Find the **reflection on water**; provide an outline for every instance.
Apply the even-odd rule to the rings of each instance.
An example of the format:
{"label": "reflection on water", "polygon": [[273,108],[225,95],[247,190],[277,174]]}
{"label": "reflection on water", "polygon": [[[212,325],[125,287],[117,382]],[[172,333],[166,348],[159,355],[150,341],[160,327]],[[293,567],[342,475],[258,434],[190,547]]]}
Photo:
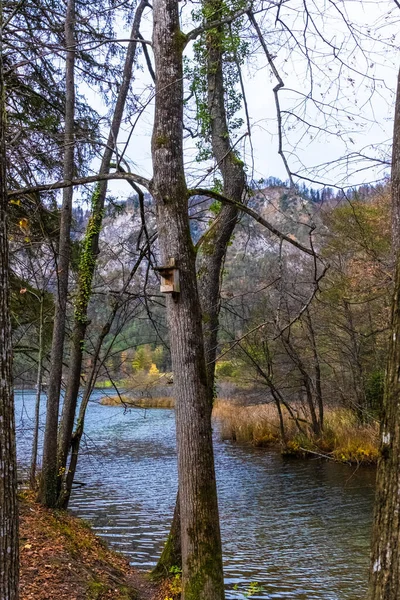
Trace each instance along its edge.
{"label": "reflection on water", "polygon": [[[220,442],[216,434],[215,447],[227,595],[229,599],[243,598],[251,582],[257,582],[263,588],[250,597],[257,598],[308,600],[360,600],[366,593],[370,529],[373,498],[374,471],[370,469],[357,469],[318,460],[283,460],[278,453]],[[91,521],[99,534],[115,547],[127,554],[134,565],[147,570],[154,564],[167,534],[176,492],[175,431],[173,410],[164,409],[154,410],[132,409],[126,412],[120,407],[104,407],[93,402],[89,408],[84,446],[76,478],[87,485],[74,491],[71,502],[73,512]],[[16,408],[19,459],[29,461],[34,395],[16,393]]]}

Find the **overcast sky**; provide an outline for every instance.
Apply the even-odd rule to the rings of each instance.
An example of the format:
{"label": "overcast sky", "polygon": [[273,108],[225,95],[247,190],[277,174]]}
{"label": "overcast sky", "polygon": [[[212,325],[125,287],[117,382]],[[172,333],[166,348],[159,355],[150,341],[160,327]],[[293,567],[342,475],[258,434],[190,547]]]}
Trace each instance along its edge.
{"label": "overcast sky", "polygon": [[[325,183],[347,186],[377,180],[389,171],[387,166],[358,158],[358,153],[387,160],[390,156],[394,99],[399,61],[398,34],[400,11],[394,1],[324,0],[307,0],[309,13],[305,13],[302,0],[290,0],[282,5],[279,15],[281,22],[276,22],[277,11],[270,1],[259,6],[269,9],[256,14],[269,49],[285,86],[279,95],[284,126],[284,148],[291,170]],[[273,88],[277,82],[257,41],[244,20],[243,38],[250,42],[251,54],[242,68],[251,127],[251,137],[245,137],[236,145],[247,165],[249,177],[256,180],[272,176],[285,180],[288,176],[278,151],[277,119]],[[137,125],[125,154],[133,171],[151,177],[150,147],[153,107],[151,101]],[[198,181],[207,169],[207,165],[196,163],[193,139],[186,142],[186,159],[188,178],[192,183]],[[133,88],[145,104],[151,96],[151,80],[146,72],[137,71]],[[125,182],[113,182],[109,189],[123,197],[131,191]],[[150,14],[141,30],[145,38],[151,38]],[[183,14],[183,31],[190,30],[189,7]],[[131,127],[126,123],[120,137],[120,152]],[[88,100],[102,110],[95,96],[88,91]],[[236,137],[241,138],[247,129],[246,123]],[[349,157],[339,163],[335,162],[341,157]],[[189,47],[187,53],[190,59],[192,53]],[[314,169],[326,163],[330,165]]]}

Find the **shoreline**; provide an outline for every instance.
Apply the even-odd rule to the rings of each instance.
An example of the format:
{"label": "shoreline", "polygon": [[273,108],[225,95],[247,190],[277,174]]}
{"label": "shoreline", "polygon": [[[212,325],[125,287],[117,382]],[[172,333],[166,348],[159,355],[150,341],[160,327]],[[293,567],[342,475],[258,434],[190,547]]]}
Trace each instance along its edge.
{"label": "shoreline", "polygon": [[130,566],[128,560],[121,554],[109,548],[105,542],[95,535],[89,524],[65,511],[47,509],[36,503],[33,492],[23,489],[19,494],[20,534],[20,600],[47,600],[54,597],[58,600],[124,600],[160,600],[162,596],[160,588],[142,573]]}
{"label": "shoreline", "polygon": [[[365,424],[358,423],[354,414],[351,410],[339,407],[325,409],[324,429],[318,437],[313,434],[309,426],[304,425],[307,415],[303,414],[301,432],[292,417],[285,411],[284,418],[285,440],[282,439],[278,413],[274,404],[240,405],[229,399],[217,398],[213,411],[213,419],[218,425],[222,439],[261,448],[273,448],[281,451],[282,456],[297,458],[318,458],[353,465],[376,465],[379,455],[379,428],[377,423],[373,421]],[[137,398],[126,393],[119,396],[103,396],[99,403],[103,406],[118,406],[126,408],[142,408],[147,409],[174,408],[175,402],[173,397],[147,397]]]}

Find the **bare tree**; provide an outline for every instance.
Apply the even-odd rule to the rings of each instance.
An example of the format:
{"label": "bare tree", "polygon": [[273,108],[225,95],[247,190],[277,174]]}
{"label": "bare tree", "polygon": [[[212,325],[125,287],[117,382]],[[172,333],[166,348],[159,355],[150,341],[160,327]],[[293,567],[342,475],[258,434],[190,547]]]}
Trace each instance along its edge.
{"label": "bare tree", "polygon": [[17,600],[19,596],[18,588],[19,572],[18,508],[17,503],[17,475],[12,370],[12,344],[9,302],[9,267],[7,219],[8,205],[6,182],[6,133],[5,110],[5,92],[3,70],[3,8],[1,4],[0,9],[0,533],[0,597],[4,600]]}
{"label": "bare tree", "polygon": [[[218,345],[219,315],[221,303],[220,295],[222,280],[222,273],[226,252],[239,215],[239,207],[233,204],[224,204],[197,244],[197,262],[198,286],[202,315],[202,325],[206,363],[209,404],[212,409],[215,392],[215,364]],[[222,173],[224,195],[240,203],[244,200],[246,179],[243,162],[238,158],[232,147],[225,105],[225,90],[223,70],[224,64],[223,48],[227,35],[226,26],[220,24],[217,28],[210,31],[201,42],[204,49],[204,59],[207,79],[206,97],[210,120],[207,133],[210,138],[217,169]],[[160,558],[153,572],[154,577],[167,575],[172,566],[181,564],[181,537],[179,496],[178,492],[171,528]],[[207,23],[214,23],[219,20],[223,10],[223,1],[213,0],[203,4],[203,12],[208,15]]]}

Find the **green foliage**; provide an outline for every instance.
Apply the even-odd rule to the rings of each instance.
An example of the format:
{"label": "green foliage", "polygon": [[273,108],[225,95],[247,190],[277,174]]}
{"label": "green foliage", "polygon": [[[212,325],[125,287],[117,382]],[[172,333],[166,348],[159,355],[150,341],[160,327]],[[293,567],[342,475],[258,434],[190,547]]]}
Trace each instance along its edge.
{"label": "green foliage", "polygon": [[[245,592],[242,593],[245,598],[249,598],[256,594],[260,593],[264,590],[263,586],[260,583],[256,582],[251,582]],[[239,586],[236,583],[233,587],[234,590],[239,590]]]}
{"label": "green foliage", "polygon": [[92,213],[89,219],[84,238],[82,242],[79,263],[79,290],[75,305],[75,319],[85,324],[87,321],[87,309],[92,291],[92,283],[97,257],[93,250],[93,241],[100,233],[104,213],[103,209],[99,207],[100,197],[100,184],[97,184],[92,196]]}
{"label": "green foliage", "polygon": [[170,567],[169,572],[174,575],[177,574],[181,574],[182,572],[182,568],[180,566],[174,565]]}
{"label": "green foliage", "polygon": [[170,567],[169,572],[171,576],[168,585],[168,592],[174,597],[179,597],[182,591],[182,569],[178,566],[174,565]]}
{"label": "green foliage", "polygon": [[153,361],[153,354],[149,345],[143,345],[136,350],[134,359],[132,365],[134,372],[143,370],[147,371],[151,368]]}
{"label": "green foliage", "polygon": [[214,201],[210,206],[209,208],[210,212],[216,216],[220,213],[222,207],[222,203],[218,201]]}
{"label": "green foliage", "polygon": [[[220,48],[223,56],[223,75],[226,98],[225,108],[229,127],[229,136],[233,135],[243,126],[243,118],[235,116],[242,106],[242,94],[239,90],[240,77],[238,68],[243,62],[248,53],[248,42],[242,39],[241,32],[244,18],[238,18],[230,25],[226,25],[206,31],[194,44],[194,57],[192,61],[185,57],[184,68],[185,77],[190,81],[190,91],[195,101],[195,108],[199,139],[196,144],[198,151],[197,159],[199,162],[208,159],[212,156],[210,140],[211,119],[207,96],[207,75],[208,69],[217,69],[218,65],[210,65],[206,47],[206,39]],[[191,11],[194,22],[200,23],[226,17],[246,6],[243,0],[230,0],[221,3],[210,1],[203,3],[202,8]]]}
{"label": "green foliage", "polygon": [[88,600],[99,600],[104,594],[108,592],[109,589],[107,585],[102,582],[95,580],[90,580],[87,585],[87,596]]}
{"label": "green foliage", "polygon": [[237,377],[239,374],[239,369],[237,365],[232,361],[220,361],[216,363],[215,370],[216,376],[220,378],[229,377]]}

